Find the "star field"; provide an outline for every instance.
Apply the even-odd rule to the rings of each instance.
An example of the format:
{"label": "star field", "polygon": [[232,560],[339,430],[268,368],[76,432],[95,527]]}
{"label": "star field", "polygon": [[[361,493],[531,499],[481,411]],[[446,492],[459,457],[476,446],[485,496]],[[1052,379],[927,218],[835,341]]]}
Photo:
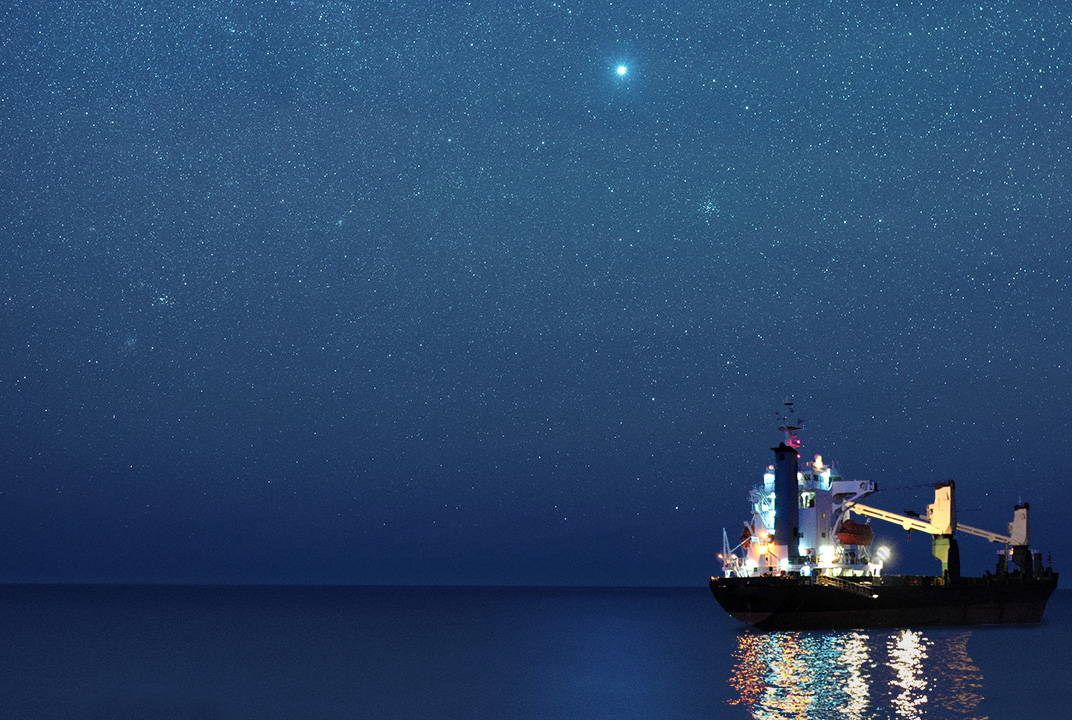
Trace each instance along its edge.
{"label": "star field", "polygon": [[777,435],[769,416],[787,393],[810,422],[804,448],[834,460],[845,473],[894,486],[956,478],[964,507],[987,506],[970,524],[1000,530],[1019,495],[1032,502],[1035,535],[1054,548],[1072,546],[1058,513],[1069,502],[1062,454],[1069,448],[1072,183],[1072,13],[1028,2],[938,9],[925,4],[650,4],[524,3],[517,6],[318,2],[79,4],[15,2],[0,13],[6,32],[0,64],[0,403],[0,580],[184,580],[242,582],[693,584],[711,573],[723,526],[736,528]]}

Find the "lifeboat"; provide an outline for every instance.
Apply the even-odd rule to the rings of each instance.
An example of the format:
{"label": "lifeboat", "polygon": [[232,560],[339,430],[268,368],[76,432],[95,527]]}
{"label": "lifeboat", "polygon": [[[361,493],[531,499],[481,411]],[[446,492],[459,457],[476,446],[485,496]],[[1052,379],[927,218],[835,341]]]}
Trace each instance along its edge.
{"label": "lifeboat", "polygon": [[740,540],[741,545],[746,545],[752,537],[752,531],[751,526],[745,525]]}
{"label": "lifeboat", "polygon": [[837,533],[838,540],[844,545],[870,545],[873,540],[874,534],[870,525],[856,522],[850,519],[843,520]]}

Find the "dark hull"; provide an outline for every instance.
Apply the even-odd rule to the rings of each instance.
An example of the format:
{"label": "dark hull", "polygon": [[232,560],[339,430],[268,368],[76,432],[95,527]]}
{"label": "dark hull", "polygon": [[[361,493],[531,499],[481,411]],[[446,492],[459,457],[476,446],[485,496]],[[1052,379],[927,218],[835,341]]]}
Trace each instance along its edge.
{"label": "dark hull", "polygon": [[835,586],[818,583],[814,577],[711,578],[710,587],[721,606],[736,619],[762,630],[807,630],[1024,623],[1036,623],[1041,620],[1047,601],[1057,584],[1058,574],[1049,573],[1039,577],[1007,576],[1003,577],[963,578],[947,585],[932,577],[891,576]]}

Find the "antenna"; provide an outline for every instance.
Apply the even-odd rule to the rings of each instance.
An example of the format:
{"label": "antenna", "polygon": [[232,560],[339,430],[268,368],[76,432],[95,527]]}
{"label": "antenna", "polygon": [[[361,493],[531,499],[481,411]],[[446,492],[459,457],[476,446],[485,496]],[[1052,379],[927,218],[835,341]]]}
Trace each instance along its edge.
{"label": "antenna", "polygon": [[779,424],[778,429],[785,433],[785,444],[795,449],[799,449],[802,444],[800,438],[796,435],[796,431],[803,429],[804,424],[804,420],[796,417],[793,407],[793,401],[791,396],[787,396],[784,401],[784,410],[776,412],[776,417]]}

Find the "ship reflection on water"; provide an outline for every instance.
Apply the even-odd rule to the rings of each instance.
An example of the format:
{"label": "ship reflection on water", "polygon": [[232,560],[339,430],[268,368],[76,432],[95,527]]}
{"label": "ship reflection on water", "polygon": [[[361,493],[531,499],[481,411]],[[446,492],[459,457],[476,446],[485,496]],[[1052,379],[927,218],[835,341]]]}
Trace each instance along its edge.
{"label": "ship reflection on water", "polygon": [[730,703],[746,707],[757,720],[772,720],[786,718],[840,717],[856,719],[883,717],[911,720],[927,717],[980,718],[982,675],[966,652],[971,631],[932,631],[892,630],[815,633],[740,633],[734,656],[734,670],[729,682],[738,696]]}

